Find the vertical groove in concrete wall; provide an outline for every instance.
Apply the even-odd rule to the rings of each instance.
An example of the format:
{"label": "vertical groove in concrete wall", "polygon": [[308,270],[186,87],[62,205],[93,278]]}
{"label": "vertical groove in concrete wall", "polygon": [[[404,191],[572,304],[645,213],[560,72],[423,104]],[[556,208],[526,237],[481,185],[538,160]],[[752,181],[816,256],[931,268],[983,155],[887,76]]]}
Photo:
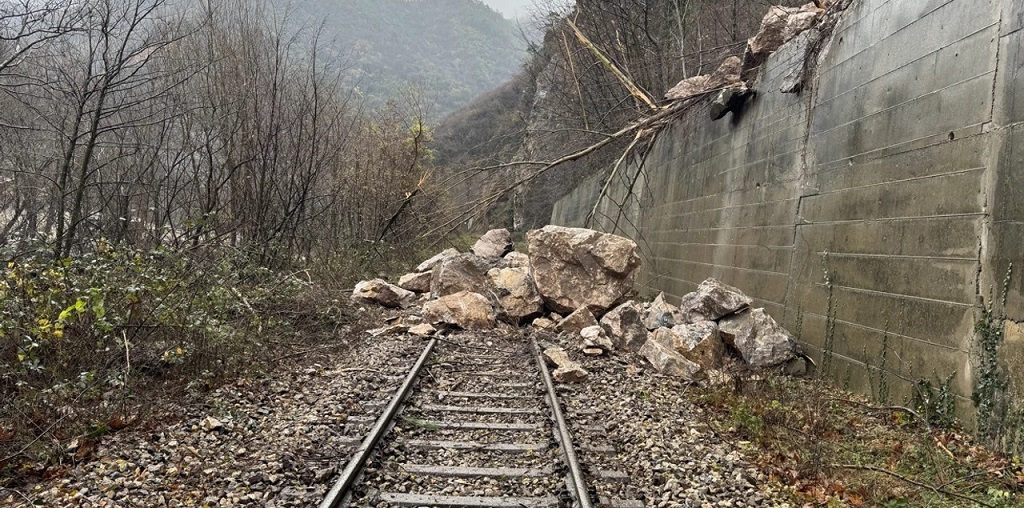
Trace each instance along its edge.
{"label": "vertical groove in concrete wall", "polygon": [[[784,46],[769,59],[753,87],[758,95],[740,114],[713,123],[699,106],[662,133],[644,167],[625,172],[646,182],[632,199],[623,182],[615,182],[600,204],[598,225],[608,229],[618,203],[626,203],[630,227],[617,229],[637,239],[647,254],[643,284],[678,298],[711,276],[742,288],[791,329],[801,322],[800,339],[807,351],[831,370],[828,374],[855,389],[896,403],[910,400],[915,382],[950,380],[961,416],[970,417],[978,365],[974,327],[991,291],[999,288],[1011,262],[1024,275],[1024,91],[1020,81],[1024,60],[1024,5],[1012,0],[854,0],[813,67],[810,89],[798,95],[779,92],[786,75],[803,65],[810,31]],[[1019,276],[1011,280],[1005,312],[1007,329],[1000,359],[1003,377],[1024,382],[1024,300]],[[605,181],[597,179],[585,183],[555,206],[553,223],[582,225]],[[1003,401],[1003,412],[1024,414],[1018,394]]]}

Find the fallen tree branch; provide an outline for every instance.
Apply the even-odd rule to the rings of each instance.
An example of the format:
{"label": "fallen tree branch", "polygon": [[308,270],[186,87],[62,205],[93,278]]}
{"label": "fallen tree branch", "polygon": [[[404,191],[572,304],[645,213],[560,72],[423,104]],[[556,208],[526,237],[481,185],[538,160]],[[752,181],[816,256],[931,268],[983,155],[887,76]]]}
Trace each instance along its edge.
{"label": "fallen tree branch", "polygon": [[924,424],[929,433],[932,429],[931,426],[927,419],[922,416],[917,412],[905,406],[875,406],[854,400],[838,398],[835,398],[831,400],[857,405],[875,411],[898,411],[905,412],[913,416]]}
{"label": "fallen tree branch", "polygon": [[595,219],[601,203],[607,195],[611,185],[623,163],[645,134],[645,130],[639,130],[631,143],[624,151],[613,167],[612,173],[608,177],[591,210],[585,218],[584,223],[584,227],[591,227],[591,221]]}
{"label": "fallen tree branch", "polygon": [[866,465],[844,464],[831,464],[830,467],[838,469],[844,469],[863,470],[881,473],[888,475],[910,484],[930,490],[936,493],[968,501],[989,508],[995,508],[995,506],[978,499],[972,497],[947,490],[939,486],[927,484],[886,469],[874,466]]}
{"label": "fallen tree branch", "polygon": [[645,103],[650,109],[655,110],[660,109],[645,91],[644,91],[631,79],[594,44],[571,19],[566,18],[566,22],[574,32],[578,39],[623,85],[630,93],[634,97]]}
{"label": "fallen tree branch", "polygon": [[[503,196],[520,186],[535,180],[547,172],[566,163],[578,160],[591,154],[601,149],[615,141],[638,130],[644,130],[686,110],[696,102],[687,100],[674,103],[655,114],[636,121],[609,135],[605,139],[555,160],[547,163],[542,167],[529,175],[519,179],[483,198],[471,203],[466,204],[464,209],[451,219],[439,225],[427,233],[435,233],[445,228],[453,229],[453,224],[460,222],[475,209],[480,206],[487,206],[496,202]],[[509,164],[524,164],[522,162]]]}

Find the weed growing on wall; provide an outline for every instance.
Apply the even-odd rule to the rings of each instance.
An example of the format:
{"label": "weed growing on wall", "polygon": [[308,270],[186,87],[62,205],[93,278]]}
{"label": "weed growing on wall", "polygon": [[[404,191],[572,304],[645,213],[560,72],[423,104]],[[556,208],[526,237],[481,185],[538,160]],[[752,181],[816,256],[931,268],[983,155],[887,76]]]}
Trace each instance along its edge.
{"label": "weed growing on wall", "polygon": [[[1004,317],[1001,311],[1005,306],[1013,269],[1012,263],[1008,268],[1003,283],[999,310],[995,306],[994,299],[991,295],[988,304],[983,306],[979,320],[975,323],[977,364],[975,385],[972,400],[977,410],[979,435],[996,445],[1007,437],[1017,442],[1017,438],[1006,435],[1016,433],[1015,425],[1010,425],[1013,415],[1020,415],[1021,411],[1010,410],[1006,392],[1009,386],[1006,374],[999,364],[999,350],[1004,338]],[[1004,445],[1016,446],[1016,443],[1004,443]]]}
{"label": "weed growing on wall", "polygon": [[825,335],[822,356],[822,375],[825,376],[831,375],[834,367],[833,357],[836,322],[836,314],[837,310],[836,299],[834,293],[833,281],[829,271],[828,258],[829,254],[826,250],[822,255],[822,260],[824,283],[827,290],[826,325]]}
{"label": "weed growing on wall", "polygon": [[934,386],[931,381],[922,379],[917,381],[914,386],[913,399],[913,405],[922,416],[930,425],[941,428],[952,428],[956,420],[955,411],[955,396],[952,389],[952,382],[955,372],[944,379],[936,382]]}
{"label": "weed growing on wall", "polygon": [[887,319],[883,336],[882,347],[879,370],[877,401],[883,404],[888,404],[890,401],[890,391],[888,383],[888,376],[887,371],[888,363],[887,363],[889,347],[889,322]]}

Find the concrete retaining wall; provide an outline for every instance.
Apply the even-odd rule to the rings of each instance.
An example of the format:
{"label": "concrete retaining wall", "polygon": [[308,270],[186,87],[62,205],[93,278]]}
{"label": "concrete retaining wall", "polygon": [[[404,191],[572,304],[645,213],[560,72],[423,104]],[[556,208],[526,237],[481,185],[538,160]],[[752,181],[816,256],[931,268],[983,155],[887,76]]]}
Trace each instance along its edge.
{"label": "concrete retaining wall", "polygon": [[[1023,399],[1014,387],[1024,383],[1024,309],[1024,91],[1024,6],[1016,0],[853,0],[816,63],[811,87],[798,95],[779,93],[784,77],[804,62],[807,33],[773,54],[754,87],[759,94],[740,114],[712,123],[703,104],[662,133],[643,169],[631,168],[611,184],[617,201],[632,203],[623,214],[609,198],[598,204],[600,225],[612,231],[611,216],[619,216],[620,231],[638,239],[648,256],[642,284],[678,298],[710,276],[741,288],[795,332],[822,371],[855,389],[892,403],[910,401],[918,380],[937,386],[948,379],[957,399],[958,414],[986,431],[1024,420]],[[999,358],[985,358],[974,329],[993,293],[997,312],[1002,317],[1001,288],[1010,263],[1015,267],[1006,300],[1006,338],[999,343]],[[603,182],[595,180],[583,184],[555,207],[553,223],[579,225],[592,209]],[[1009,389],[993,395],[997,420],[974,421],[973,396],[985,375],[1012,381]],[[1023,440],[993,429],[992,435],[1014,449]]]}

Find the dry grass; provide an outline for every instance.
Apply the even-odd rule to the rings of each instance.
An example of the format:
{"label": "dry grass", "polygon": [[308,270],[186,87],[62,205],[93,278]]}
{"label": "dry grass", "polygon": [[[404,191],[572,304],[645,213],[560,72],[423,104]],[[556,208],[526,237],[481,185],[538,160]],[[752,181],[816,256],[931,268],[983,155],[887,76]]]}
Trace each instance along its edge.
{"label": "dry grass", "polygon": [[767,472],[773,480],[787,486],[795,501],[803,506],[954,507],[980,506],[1007,507],[1024,506],[1024,469],[1019,459],[1003,456],[975,443],[966,432],[957,428],[934,428],[921,421],[913,408],[874,407],[861,397],[832,387],[821,381],[774,377],[747,379],[732,386],[709,389],[700,396],[700,403],[717,416],[717,430]]}

